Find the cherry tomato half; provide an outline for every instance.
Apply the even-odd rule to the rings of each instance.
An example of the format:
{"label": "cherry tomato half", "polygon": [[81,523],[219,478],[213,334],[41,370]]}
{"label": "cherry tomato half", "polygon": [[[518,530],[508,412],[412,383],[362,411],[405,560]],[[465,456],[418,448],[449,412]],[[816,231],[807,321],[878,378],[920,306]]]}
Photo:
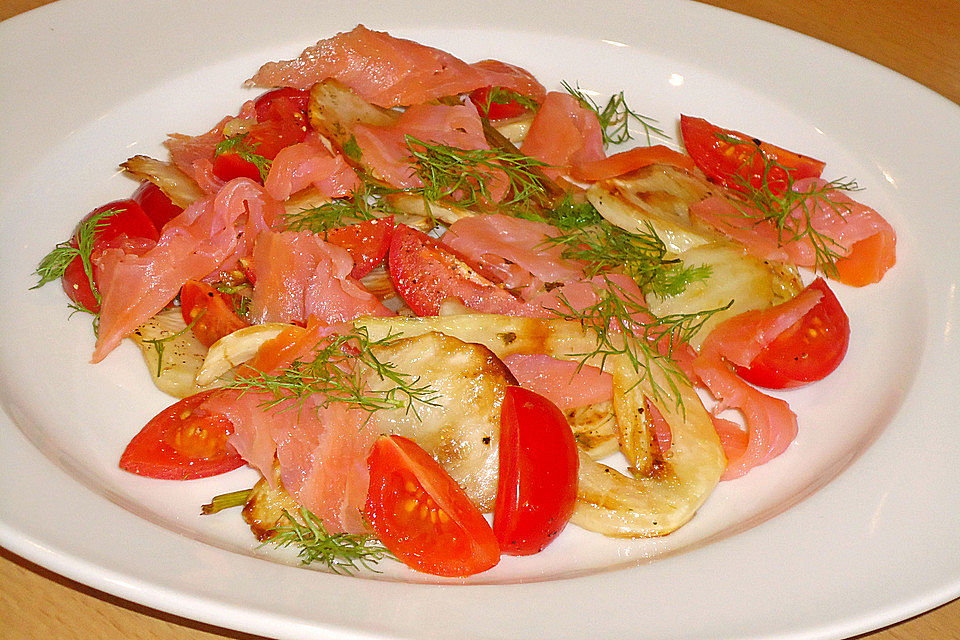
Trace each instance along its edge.
{"label": "cherry tomato half", "polygon": [[157,230],[161,231],[167,222],[182,213],[183,209],[173,203],[163,191],[153,183],[149,181],[143,181],[140,186],[133,194],[132,199],[138,203]]}
{"label": "cherry tomato half", "polygon": [[493,311],[495,307],[505,310],[519,305],[518,299],[475,271],[453,250],[423,233],[405,225],[397,225],[388,254],[389,272],[394,287],[410,308],[419,316],[436,315],[444,299],[455,298],[475,309],[482,303],[486,310]]}
{"label": "cherry tomato half", "polygon": [[849,320],[838,300],[822,278],[818,278],[807,287],[818,290],[823,294],[819,302],[797,322],[781,334],[762,350],[747,367],[736,367],[738,375],[745,380],[760,387],[771,388],[786,388],[799,386],[822,379],[835,370],[843,359],[847,350],[850,333]]}
{"label": "cherry tomato half", "polygon": [[743,192],[745,182],[755,189],[767,188],[775,195],[781,195],[786,192],[789,183],[788,176],[793,180],[820,176],[825,165],[820,161],[767,143],[737,131],[720,128],[700,118],[681,115],[680,129],[685,148],[699,168],[711,179],[731,189]]}
{"label": "cherry tomato half", "polygon": [[340,227],[330,230],[326,234],[326,241],[346,249],[353,259],[354,265],[351,274],[354,278],[360,278],[368,273],[385,259],[389,250],[395,227],[393,215],[373,220],[367,220],[350,226]]}
{"label": "cherry tomato half", "polygon": [[[92,217],[108,211],[115,212],[102,219],[96,230],[89,257],[92,263],[107,249],[118,247],[127,239],[144,239],[155,242],[159,237],[157,230],[138,203],[133,200],[116,200],[95,209],[82,220],[69,243],[75,248],[79,247],[79,230],[81,225]],[[100,305],[94,294],[80,256],[76,256],[66,268],[61,281],[64,291],[74,303],[93,312],[99,312]],[[95,267],[93,273],[94,285],[98,287],[99,275]]]}
{"label": "cherry tomato half", "polygon": [[549,400],[522,387],[508,386],[502,405],[499,456],[499,476],[493,528],[502,553],[513,555],[526,555],[539,552],[560,534],[571,517],[576,501],[579,463],[576,443],[571,429],[563,413]]}
{"label": "cherry tomato half", "polygon": [[245,463],[238,453],[228,444],[227,439],[233,430],[233,424],[224,416],[211,413],[201,406],[217,390],[211,390],[187,397],[165,409],[147,423],[143,429],[131,440],[120,459],[120,468],[131,473],[156,479],[186,480],[214,476],[240,467]]}
{"label": "cherry tomato half", "polygon": [[239,329],[246,327],[248,323],[239,317],[234,310],[234,303],[230,296],[201,281],[191,280],[183,285],[180,292],[181,312],[184,321],[191,329],[199,341],[208,347],[221,338]]}
{"label": "cherry tomato half", "polygon": [[366,518],[384,545],[399,559],[413,569],[434,575],[455,577],[472,575],[489,569],[499,562],[500,552],[493,530],[463,490],[436,461],[413,441],[396,435],[379,437],[368,458],[370,484],[364,512]]}

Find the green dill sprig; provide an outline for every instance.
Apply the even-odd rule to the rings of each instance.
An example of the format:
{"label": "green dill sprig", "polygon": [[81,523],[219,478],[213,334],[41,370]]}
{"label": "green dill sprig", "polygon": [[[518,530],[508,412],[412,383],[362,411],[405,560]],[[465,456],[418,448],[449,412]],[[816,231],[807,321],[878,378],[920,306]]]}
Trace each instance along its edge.
{"label": "green dill sprig", "polygon": [[[295,359],[287,368],[272,374],[254,370],[251,375],[233,380],[226,388],[269,393],[274,398],[264,403],[265,408],[277,407],[281,409],[302,405],[306,398],[318,394],[318,407],[326,407],[335,402],[342,402],[369,412],[402,408],[417,415],[417,405],[438,406],[438,395],[429,385],[421,384],[418,377],[398,371],[392,363],[381,361],[375,354],[375,348],[391,346],[399,336],[392,334],[378,340],[370,340],[366,327],[357,327],[354,333],[330,337],[316,346],[310,360]],[[369,388],[367,376],[393,383],[392,387],[378,390]]]}
{"label": "green dill sprig", "polygon": [[[837,276],[836,262],[845,255],[842,245],[833,238],[820,232],[813,224],[814,212],[822,206],[843,219],[851,210],[851,204],[832,200],[829,195],[834,192],[851,192],[861,190],[856,181],[842,178],[815,185],[808,190],[798,191],[794,189],[795,181],[791,174],[792,169],[764,153],[751,142],[718,132],[717,137],[727,143],[754,147],[756,152],[746,155],[740,171],[731,175],[738,186],[736,197],[731,200],[741,215],[756,222],[767,221],[773,224],[777,231],[779,245],[806,239],[814,249],[814,268],[828,276]],[[748,178],[756,159],[761,159],[762,166],[757,181]]]}
{"label": "green dill sprig", "polygon": [[689,283],[705,280],[710,274],[710,268],[706,265],[687,267],[678,259],[668,257],[666,246],[649,223],[644,230],[633,233],[620,228],[605,220],[590,202],[576,203],[568,198],[554,209],[552,218],[547,221],[559,228],[563,233],[547,240],[547,244],[563,247],[561,257],[586,263],[588,277],[615,271],[621,272],[632,278],[644,293],[652,293],[660,297],[668,297],[681,293]]}
{"label": "green dill sprig", "polygon": [[[624,356],[638,375],[649,382],[655,399],[664,401],[671,400],[678,409],[682,409],[681,385],[689,385],[689,380],[672,356],[676,348],[688,342],[703,326],[712,315],[729,307],[732,302],[720,308],[689,314],[671,314],[659,317],[650,311],[644,300],[605,276],[605,287],[596,287],[597,303],[578,310],[561,294],[559,298],[559,308],[551,311],[559,317],[576,322],[596,337],[596,347],[588,352],[569,354],[585,363],[599,358],[601,369],[609,357]],[[663,370],[666,386],[660,383],[654,373],[656,369]]]}
{"label": "green dill sprig", "polygon": [[[92,215],[79,224],[75,236],[77,241],[75,246],[69,241],[58,243],[53,250],[42,259],[34,273],[39,277],[39,282],[30,289],[36,289],[51,281],[62,278],[71,262],[79,255],[84,272],[88,279],[91,291],[98,305],[102,300],[94,280],[91,255],[98,234],[108,223],[106,219],[120,212],[116,209],[108,209]],[[97,316],[97,312],[78,305],[70,305],[76,311],[83,311]]]}
{"label": "green dill sprig", "polygon": [[287,230],[295,231],[308,231],[318,234],[323,234],[335,228],[349,225],[360,221],[371,220],[396,211],[382,196],[396,191],[375,183],[360,171],[361,177],[361,184],[349,197],[337,198],[315,207],[305,208],[297,212],[288,212],[285,216]]}
{"label": "green dill sprig", "polygon": [[485,100],[476,105],[481,115],[487,117],[489,113],[490,106],[494,104],[503,104],[516,103],[524,107],[533,114],[540,108],[539,102],[530,97],[515,91],[502,87],[496,86],[486,93]]}
{"label": "green dill sprig", "polygon": [[249,295],[249,284],[234,285],[221,282],[213,283],[213,287],[219,291],[228,295],[231,299],[234,311],[239,318],[246,318],[253,300],[248,295],[244,295],[244,288]]}
{"label": "green dill sprig", "polygon": [[255,152],[260,143],[252,142],[247,142],[248,133],[245,132],[226,138],[217,145],[214,152],[214,156],[218,156],[229,153],[235,153],[243,160],[253,164],[257,169],[260,175],[261,180],[264,180],[269,172],[272,161],[263,156]]}
{"label": "green dill sprig", "polygon": [[330,533],[325,527],[321,519],[306,509],[301,507],[299,514],[302,523],[284,509],[281,520],[285,519],[288,524],[278,525],[274,534],[260,546],[271,544],[278,548],[284,548],[292,545],[299,548],[298,556],[304,565],[319,562],[335,573],[349,575],[362,569],[378,572],[375,565],[383,559],[394,559],[393,555],[374,535],[364,534]]}
{"label": "green dill sprig", "polygon": [[670,137],[658,126],[655,119],[637,113],[628,106],[623,91],[611,96],[603,107],[580,89],[578,84],[575,88],[564,80],[561,86],[585,108],[596,113],[601,129],[604,146],[623,143],[633,139],[629,126],[631,121],[636,122],[643,128],[648,145],[652,144],[651,135],[655,134],[664,138]]}
{"label": "green dill sprig", "polygon": [[425,185],[416,191],[431,201],[437,202],[447,199],[456,199],[458,206],[467,207],[491,201],[489,183],[497,174],[505,176],[509,186],[508,197],[500,204],[508,207],[529,201],[543,199],[546,193],[540,168],[547,167],[546,163],[524,155],[499,148],[466,150],[447,145],[426,143],[410,135],[405,135],[406,142],[415,171]]}

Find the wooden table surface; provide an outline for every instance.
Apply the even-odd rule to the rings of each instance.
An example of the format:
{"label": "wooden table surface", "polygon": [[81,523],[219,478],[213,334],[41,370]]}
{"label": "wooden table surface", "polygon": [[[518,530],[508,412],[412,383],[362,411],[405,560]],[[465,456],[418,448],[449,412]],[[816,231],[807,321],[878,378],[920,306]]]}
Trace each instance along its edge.
{"label": "wooden table surface", "polygon": [[[864,56],[906,75],[960,105],[960,0],[707,0],[708,4],[730,9],[798,31]],[[0,549],[0,636],[9,640],[35,639],[164,640],[211,640],[222,638],[257,640],[254,636],[213,627],[142,607],[80,585]],[[960,599],[925,614],[876,632],[858,636],[858,640],[939,640],[960,639]],[[0,0],[0,21],[50,2],[46,0]]]}

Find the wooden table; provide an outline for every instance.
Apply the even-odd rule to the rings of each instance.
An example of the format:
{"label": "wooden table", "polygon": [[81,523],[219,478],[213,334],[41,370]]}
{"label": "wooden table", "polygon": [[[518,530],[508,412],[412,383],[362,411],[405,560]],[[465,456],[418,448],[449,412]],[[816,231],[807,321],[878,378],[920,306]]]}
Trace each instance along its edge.
{"label": "wooden table", "polygon": [[[908,76],[960,105],[960,3],[955,0],[706,0],[708,4],[730,9],[793,29],[871,59]],[[142,607],[79,585],[0,549],[0,635],[8,639],[191,640],[226,638],[256,640],[255,636],[212,627]],[[960,599],[927,613],[877,632],[859,636],[858,640],[943,640],[960,637]],[[47,3],[51,0],[3,0],[0,4],[0,21]]]}

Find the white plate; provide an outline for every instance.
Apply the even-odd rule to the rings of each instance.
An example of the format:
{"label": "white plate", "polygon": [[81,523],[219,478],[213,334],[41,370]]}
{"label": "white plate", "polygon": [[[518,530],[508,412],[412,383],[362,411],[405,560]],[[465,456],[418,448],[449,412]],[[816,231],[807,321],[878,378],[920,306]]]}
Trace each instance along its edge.
{"label": "white plate", "polygon": [[[886,69],[799,35],[698,4],[667,1],[582,3],[579,7],[513,2],[421,2],[125,3],[64,0],[0,24],[0,132],[0,400],[0,545],[59,573],[130,600],[217,625],[279,637],[375,638],[840,638],[891,623],[960,596],[960,438],[956,438],[958,369],[957,306],[960,109]],[[553,88],[563,79],[606,95],[624,88],[630,104],[673,130],[679,112],[693,113],[826,160],[828,177],[854,176],[865,189],[859,198],[883,212],[899,232],[898,263],[878,287],[836,288],[851,317],[854,335],[848,358],[828,382],[786,395],[800,415],[801,435],[785,455],[741,480],[723,484],[689,526],[661,540],[614,541],[571,528],[545,554],[525,559],[507,558],[491,572],[453,585],[388,565],[383,576],[342,577],[296,567],[289,557],[258,550],[235,512],[200,519],[196,507],[216,493],[250,485],[246,470],[195,483],[160,482],[129,476],[115,466],[125,442],[169,400],[154,390],[134,349],[127,344],[98,366],[87,365],[93,342],[87,318],[70,318],[56,284],[30,292],[35,264],[92,207],[130,192],[135,185],[116,171],[117,163],[136,153],[160,154],[159,143],[169,131],[200,132],[249,96],[239,86],[264,60],[294,56],[306,45],[360,23],[444,48],[468,60],[495,57],[525,65]]]}

